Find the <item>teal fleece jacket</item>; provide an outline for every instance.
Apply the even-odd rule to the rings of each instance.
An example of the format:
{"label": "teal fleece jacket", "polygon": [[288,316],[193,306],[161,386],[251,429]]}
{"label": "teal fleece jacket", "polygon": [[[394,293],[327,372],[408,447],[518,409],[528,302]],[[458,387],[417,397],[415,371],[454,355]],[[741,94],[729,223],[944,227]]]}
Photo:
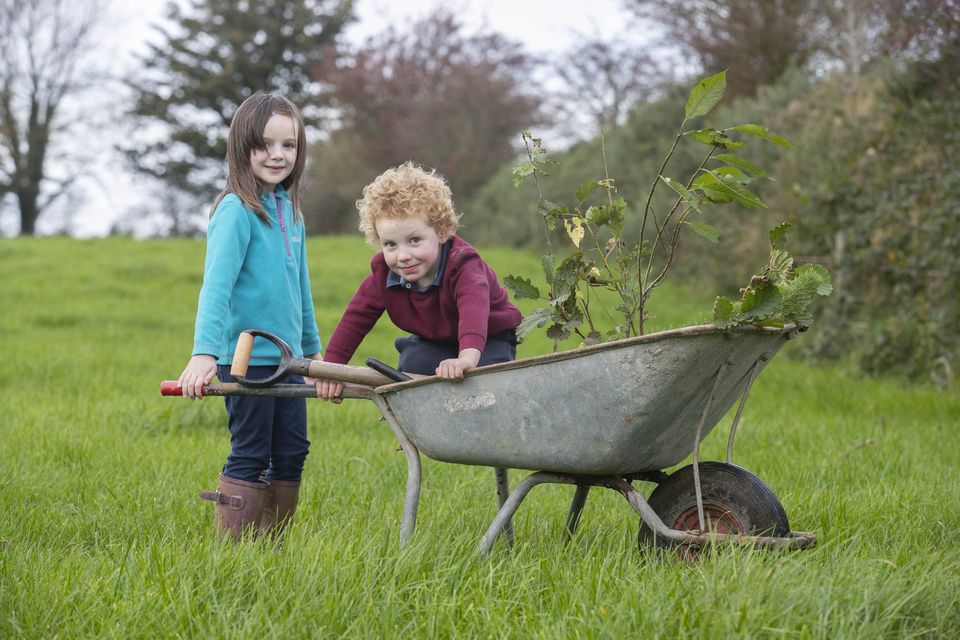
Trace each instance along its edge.
{"label": "teal fleece jacket", "polygon": [[[227,194],[217,206],[208,226],[203,284],[199,296],[194,342],[193,355],[206,354],[216,357],[218,364],[230,364],[240,331],[255,328],[275,334],[288,343],[298,357],[320,353],[321,346],[315,317],[306,257],[304,224],[295,218],[291,201],[283,189],[279,186],[276,191],[263,194],[261,200],[271,220],[269,227],[234,194]],[[279,349],[259,337],[255,342],[250,365],[279,365]],[[276,201],[283,216],[278,218]]]}

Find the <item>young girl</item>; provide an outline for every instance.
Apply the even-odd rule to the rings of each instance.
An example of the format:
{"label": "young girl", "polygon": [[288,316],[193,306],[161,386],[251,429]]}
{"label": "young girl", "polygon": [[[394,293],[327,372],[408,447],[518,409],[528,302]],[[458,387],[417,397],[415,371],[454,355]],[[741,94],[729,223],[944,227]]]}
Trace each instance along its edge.
{"label": "young girl", "polygon": [[[473,248],[456,234],[459,219],[453,207],[450,189],[441,176],[409,163],[385,171],[363,190],[363,198],[357,202],[361,228],[370,244],[381,249],[371,260],[371,273],[362,281],[327,345],[326,360],[346,364],[385,310],[395,325],[413,335],[397,338],[400,371],[458,379],[473,367],[514,360],[517,341],[514,331],[522,319],[520,311],[510,302],[495,273]],[[323,399],[337,400],[344,386],[331,380],[318,381],[318,393]]]}
{"label": "young girl", "polygon": [[[229,131],[227,150],[228,176],[226,186],[214,203],[208,228],[205,267],[196,320],[193,354],[179,379],[185,397],[202,398],[202,388],[216,375],[223,382],[230,382],[229,367],[240,331],[256,327],[280,336],[300,356],[319,359],[321,347],[315,319],[306,259],[304,223],[301,212],[301,181],[305,164],[305,137],[303,121],[297,108],[282,96],[258,93],[245,100],[235,112]],[[310,446],[306,436],[306,407],[304,398],[240,397],[225,397],[232,446],[215,492],[201,492],[201,497],[216,502],[214,523],[219,536],[237,539],[248,529],[279,533],[295,511],[303,466]],[[271,375],[279,364],[279,352],[272,344],[260,341],[254,346],[247,378],[262,378]],[[291,376],[286,382],[304,383],[300,376]]]}

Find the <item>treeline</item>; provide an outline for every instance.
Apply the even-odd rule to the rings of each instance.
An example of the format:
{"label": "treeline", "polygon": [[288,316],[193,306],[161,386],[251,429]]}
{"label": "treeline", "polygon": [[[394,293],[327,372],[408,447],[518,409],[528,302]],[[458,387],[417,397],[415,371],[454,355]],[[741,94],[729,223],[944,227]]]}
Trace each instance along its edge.
{"label": "treeline", "polygon": [[[704,127],[757,122],[791,141],[794,148],[754,144],[738,153],[768,170],[768,179],[752,183],[768,207],[756,209],[719,208],[707,222],[722,230],[721,242],[714,246],[691,232],[684,238],[676,267],[688,280],[717,293],[734,294],[762,264],[768,249],[766,231],[779,221],[791,221],[790,248],[802,260],[823,263],[832,273],[835,291],[817,314],[817,330],[807,342],[811,353],[825,357],[854,357],[865,373],[892,371],[945,386],[953,385],[960,356],[960,169],[960,86],[955,71],[960,65],[957,3],[947,2],[923,17],[929,28],[922,53],[908,46],[884,49],[871,41],[873,55],[854,56],[857,64],[843,64],[822,54],[820,65],[786,65],[771,82],[739,89],[740,98],[710,116]],[[658,172],[683,112],[683,92],[668,92],[664,97],[635,106],[626,125],[551,157],[558,162],[540,182],[546,200],[568,203],[581,180],[603,178],[607,169],[628,202],[627,233],[640,234],[638,209]],[[465,233],[476,241],[542,247],[545,233],[536,208],[539,194],[531,183],[516,189],[508,167],[464,204],[466,221],[485,221],[467,226]],[[689,140],[676,151],[666,175],[685,175],[694,169],[700,146]]]}

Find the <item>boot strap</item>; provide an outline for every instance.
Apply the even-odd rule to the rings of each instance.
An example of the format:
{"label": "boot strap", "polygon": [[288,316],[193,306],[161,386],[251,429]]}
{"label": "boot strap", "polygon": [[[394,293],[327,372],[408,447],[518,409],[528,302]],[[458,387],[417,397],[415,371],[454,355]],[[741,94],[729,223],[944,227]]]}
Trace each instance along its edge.
{"label": "boot strap", "polygon": [[235,509],[242,509],[245,503],[244,497],[240,495],[229,496],[218,491],[213,492],[201,491],[199,496],[203,499],[213,501],[219,504],[229,505]]}

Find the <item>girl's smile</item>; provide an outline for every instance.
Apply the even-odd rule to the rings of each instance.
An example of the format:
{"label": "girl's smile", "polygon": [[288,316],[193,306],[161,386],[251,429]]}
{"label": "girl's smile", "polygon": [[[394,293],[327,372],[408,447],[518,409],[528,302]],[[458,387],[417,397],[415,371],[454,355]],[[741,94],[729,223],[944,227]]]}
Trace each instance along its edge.
{"label": "girl's smile", "polygon": [[250,161],[253,172],[259,183],[266,189],[271,190],[277,185],[283,182],[292,172],[295,166],[297,151],[297,125],[293,118],[285,115],[276,114],[269,119],[263,133],[264,148],[255,149],[251,152]]}

